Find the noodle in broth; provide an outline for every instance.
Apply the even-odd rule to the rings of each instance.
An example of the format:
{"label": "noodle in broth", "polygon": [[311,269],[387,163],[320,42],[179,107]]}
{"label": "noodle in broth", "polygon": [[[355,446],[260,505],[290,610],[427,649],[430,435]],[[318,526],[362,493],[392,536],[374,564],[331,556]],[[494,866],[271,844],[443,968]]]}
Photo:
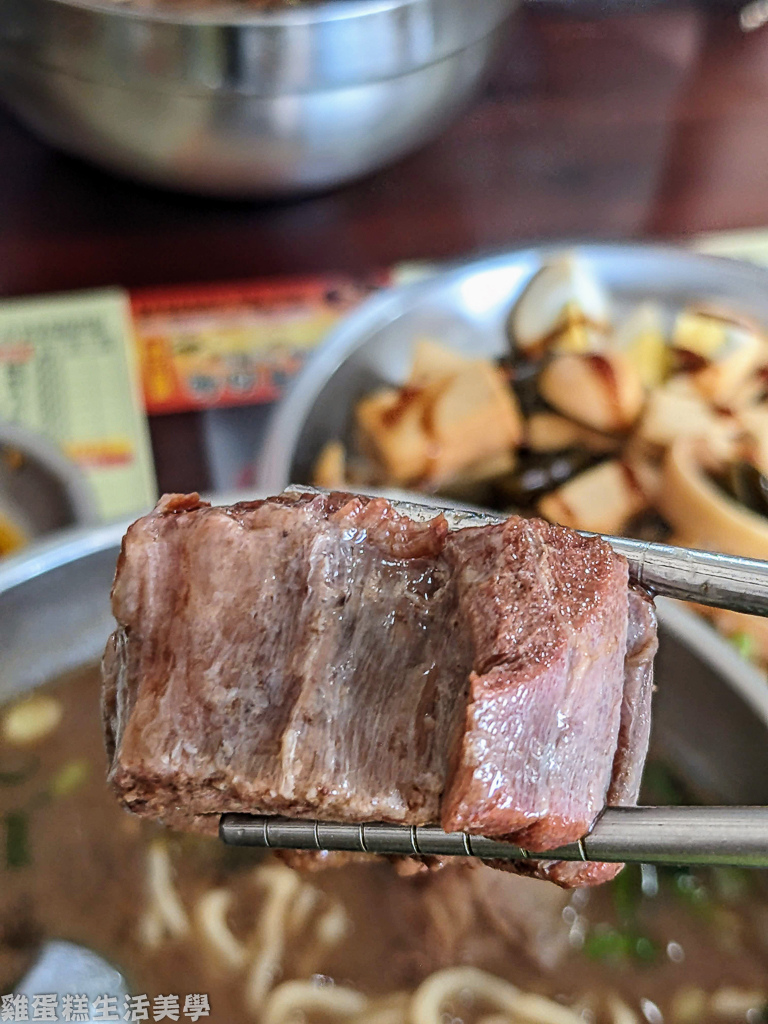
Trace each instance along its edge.
{"label": "noodle in broth", "polygon": [[0,810],[4,830],[0,874],[0,992],[10,992],[47,936],[69,939],[94,949],[121,967],[134,993],[208,993],[212,1022],[254,1021],[260,1024],[633,1024],[654,1019],[681,1024],[735,1020],[758,1021],[768,998],[768,900],[759,875],[736,872],[703,873],[626,870],[611,887],[566,893],[549,884],[464,865],[402,878],[387,862],[359,863],[315,873],[301,872],[257,851],[229,849],[206,837],[174,835],[122,812],[106,785],[98,704],[99,672],[92,668],[49,687],[38,697],[0,712]]}

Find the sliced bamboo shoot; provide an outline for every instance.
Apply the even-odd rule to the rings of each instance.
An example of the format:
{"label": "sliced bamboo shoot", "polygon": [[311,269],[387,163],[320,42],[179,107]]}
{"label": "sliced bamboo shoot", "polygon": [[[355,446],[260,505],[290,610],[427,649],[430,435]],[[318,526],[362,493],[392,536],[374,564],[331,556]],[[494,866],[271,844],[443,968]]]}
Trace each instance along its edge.
{"label": "sliced bamboo shoot", "polygon": [[[572,350],[585,351],[584,346],[593,346],[610,328],[610,304],[608,294],[587,266],[571,255],[565,255],[544,266],[531,280],[510,314],[510,330],[515,345],[520,353],[530,358],[539,358],[559,338],[561,344]],[[585,325],[586,330],[579,330],[579,325]]]}
{"label": "sliced bamboo shoot", "polygon": [[436,395],[430,409],[428,426],[433,446],[427,477],[432,485],[452,478],[461,471],[516,447],[522,439],[523,431],[522,418],[514,395],[500,371],[486,360],[473,360]]}
{"label": "sliced bamboo shoot", "polygon": [[416,387],[449,378],[465,369],[470,359],[457,351],[431,339],[426,338],[416,342],[408,383]]}
{"label": "sliced bamboo shoot", "polygon": [[713,403],[724,405],[737,392],[751,374],[766,358],[766,340],[758,327],[724,312],[706,308],[684,310],[677,318],[672,340],[675,347],[696,357],[697,363],[690,368],[690,378],[701,394]]}
{"label": "sliced bamboo shoot", "polygon": [[538,507],[541,514],[549,520],[571,528],[609,534],[620,533],[628,521],[648,506],[648,499],[642,490],[639,482],[629,468],[617,460],[611,460],[585,471],[541,499]]}
{"label": "sliced bamboo shoot", "polygon": [[695,389],[687,378],[674,378],[665,385],[652,391],[648,399],[636,436],[646,442],[666,448],[679,438],[695,438],[705,441],[712,458],[717,461],[726,460],[733,456],[741,427],[736,419],[713,408]]}
{"label": "sliced bamboo shoot", "polygon": [[658,499],[659,510],[673,528],[680,543],[697,548],[762,559],[768,558],[768,519],[751,511],[721,490],[706,474],[697,451],[697,442],[681,437],[669,450],[664,464],[663,483]]}
{"label": "sliced bamboo shoot", "polygon": [[637,307],[615,332],[613,342],[616,349],[625,353],[637,370],[644,387],[651,389],[661,384],[669,374],[671,367],[671,354],[664,330],[661,310],[656,303],[643,303]]}
{"label": "sliced bamboo shoot", "polygon": [[433,448],[432,440],[425,430],[425,419],[428,415],[432,396],[428,388],[418,389],[409,388],[397,389],[388,388],[377,391],[361,400],[357,406],[356,415],[363,445],[381,466],[386,478],[397,484],[407,484],[423,478],[427,473]]}
{"label": "sliced bamboo shoot", "polygon": [[598,431],[609,433],[627,430],[633,425],[642,411],[645,395],[639,374],[625,354],[617,352],[605,352],[600,354],[556,356],[544,369],[539,379],[540,392],[546,401],[564,415]]}
{"label": "sliced bamboo shoot", "polygon": [[621,444],[620,439],[594,431],[556,413],[550,412],[534,413],[527,421],[525,443],[532,451],[540,453],[561,451],[576,446],[582,446],[595,453],[611,453],[617,451]]}
{"label": "sliced bamboo shoot", "polygon": [[314,466],[313,479],[313,484],[318,487],[329,489],[335,489],[343,487],[346,482],[346,455],[344,445],[338,441],[330,441],[323,448]]}

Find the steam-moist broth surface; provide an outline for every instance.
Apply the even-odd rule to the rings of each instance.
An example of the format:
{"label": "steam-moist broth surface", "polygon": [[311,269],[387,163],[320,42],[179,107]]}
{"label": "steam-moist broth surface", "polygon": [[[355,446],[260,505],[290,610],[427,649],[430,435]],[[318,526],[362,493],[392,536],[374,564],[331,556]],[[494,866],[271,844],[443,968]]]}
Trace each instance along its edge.
{"label": "steam-moist broth surface", "polygon": [[[479,868],[454,867],[435,873],[401,878],[388,863],[372,862],[306,875],[256,851],[226,849],[213,839],[172,834],[123,812],[105,785],[98,670],[93,668],[46,688],[62,712],[57,726],[39,740],[21,745],[6,736],[9,708],[0,717],[0,815],[3,825],[0,870],[0,991],[8,992],[31,963],[44,937],[66,938],[94,949],[121,967],[133,991],[150,995],[208,993],[214,1023],[265,1019],[270,1024],[322,1024],[373,1020],[364,1014],[382,1008],[376,1024],[515,1024],[519,1020],[559,1021],[563,1007],[574,1007],[573,1021],[759,1021],[768,997],[768,898],[761,875],[729,871],[701,873],[644,871],[629,869],[614,883],[597,890],[566,893],[551,885]],[[535,1017],[515,1016],[513,990],[495,978],[551,1000]],[[280,988],[293,980],[312,982],[309,987]],[[622,1005],[635,1016],[622,1017]]]}

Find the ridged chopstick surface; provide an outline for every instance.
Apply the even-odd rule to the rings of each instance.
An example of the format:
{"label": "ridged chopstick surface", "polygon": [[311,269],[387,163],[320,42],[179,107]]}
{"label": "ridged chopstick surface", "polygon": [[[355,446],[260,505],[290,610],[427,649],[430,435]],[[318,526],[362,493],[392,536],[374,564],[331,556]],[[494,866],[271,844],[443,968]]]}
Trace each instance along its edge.
{"label": "ridged chopstick surface", "polygon": [[243,814],[224,814],[220,823],[220,836],[225,844],[258,848],[446,857],[455,856],[497,860],[548,860],[732,866],[758,868],[768,867],[768,807],[712,807],[676,806],[664,807],[609,808],[605,810],[589,834],[573,844],[549,851],[533,853],[511,843],[459,832],[447,833],[435,825],[401,826],[382,823],[338,823]]}
{"label": "ridged chopstick surface", "polygon": [[[606,808],[589,833],[573,844],[547,851],[531,851],[498,839],[458,832],[447,833],[435,825],[407,826],[373,822],[341,823],[247,814],[223,814],[220,820],[219,837],[227,844],[272,849],[367,853],[371,854],[449,857],[453,856],[512,861],[535,860],[768,867],[768,806],[718,807],[677,806]],[[768,562],[607,535],[604,539],[627,560],[631,577],[655,594],[758,615],[768,615]],[[452,530],[498,524],[507,517],[486,511],[387,497],[397,511],[423,523],[442,513]],[[288,489],[298,493],[321,494],[329,492],[310,487],[294,486]]]}

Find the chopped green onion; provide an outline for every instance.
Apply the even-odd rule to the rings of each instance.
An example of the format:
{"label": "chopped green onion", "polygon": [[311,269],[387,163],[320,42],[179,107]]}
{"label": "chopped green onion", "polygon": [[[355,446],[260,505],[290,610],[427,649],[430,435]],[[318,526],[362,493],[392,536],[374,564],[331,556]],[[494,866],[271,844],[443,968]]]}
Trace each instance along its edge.
{"label": "chopped green onion", "polygon": [[636,865],[627,865],[611,883],[611,892],[613,905],[620,923],[626,928],[634,924],[642,897],[640,867]]}
{"label": "chopped green onion", "polygon": [[35,772],[39,765],[39,759],[35,757],[31,757],[17,768],[12,768],[0,769],[0,786],[12,786],[19,785],[27,781]]}
{"label": "chopped green onion", "polygon": [[659,949],[656,943],[648,937],[643,935],[636,935],[633,941],[633,952],[637,960],[645,962],[653,962],[658,956]]}
{"label": "chopped green onion", "polygon": [[748,633],[744,631],[737,631],[728,638],[731,644],[744,659],[749,661],[753,659],[755,654],[755,647],[754,638]]}
{"label": "chopped green onion", "polygon": [[587,956],[594,960],[620,962],[631,958],[642,963],[650,963],[658,958],[659,946],[649,937],[639,932],[634,928],[622,931],[607,924],[600,924],[590,929],[586,937],[583,949]]}
{"label": "chopped green onion", "polygon": [[6,865],[10,869],[22,868],[32,862],[29,849],[28,820],[26,813],[20,811],[6,812],[4,817],[5,831]]}
{"label": "chopped green onion", "polygon": [[675,895],[700,917],[709,923],[713,920],[715,908],[710,891],[701,879],[690,871],[685,869],[679,869],[673,874]]}
{"label": "chopped green onion", "polygon": [[590,930],[586,937],[583,949],[587,956],[595,960],[610,960],[617,961],[626,959],[630,951],[628,937],[623,933],[607,925],[598,925]]}
{"label": "chopped green onion", "polygon": [[83,785],[86,781],[90,773],[90,764],[87,759],[80,758],[69,761],[54,775],[50,783],[49,789],[50,795],[57,798],[68,796]]}

